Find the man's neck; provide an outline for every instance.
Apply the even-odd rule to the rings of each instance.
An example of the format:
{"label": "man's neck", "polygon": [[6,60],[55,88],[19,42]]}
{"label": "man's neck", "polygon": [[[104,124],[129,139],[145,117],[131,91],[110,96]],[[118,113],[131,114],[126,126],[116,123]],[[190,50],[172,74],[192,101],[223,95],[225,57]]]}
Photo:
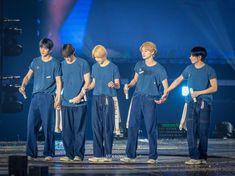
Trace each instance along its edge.
{"label": "man's neck", "polygon": [[47,56],[42,57],[44,56],[41,57],[44,62],[47,62],[51,60],[52,59],[51,55],[47,55]]}
{"label": "man's neck", "polygon": [[153,66],[157,64],[157,61],[153,59],[155,58],[151,57],[146,59],[145,58],[145,62],[147,66]]}
{"label": "man's neck", "polygon": [[206,64],[204,62],[200,61],[199,61],[194,64],[197,69],[203,68],[202,67]]}
{"label": "man's neck", "polygon": [[103,67],[107,66],[110,62],[107,58],[103,63],[100,64],[101,67]]}
{"label": "man's neck", "polygon": [[71,60],[66,60],[67,64],[72,64],[76,61],[76,57],[74,56],[72,56]]}

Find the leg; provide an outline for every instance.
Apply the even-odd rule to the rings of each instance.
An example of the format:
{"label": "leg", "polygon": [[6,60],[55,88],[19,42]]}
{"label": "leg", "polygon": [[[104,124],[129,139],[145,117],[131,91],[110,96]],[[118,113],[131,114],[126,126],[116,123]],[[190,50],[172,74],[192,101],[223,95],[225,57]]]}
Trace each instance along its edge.
{"label": "leg", "polygon": [[204,107],[202,107],[200,111],[199,124],[199,150],[198,148],[200,155],[200,159],[207,160],[207,156],[208,140],[209,127],[210,121],[211,106],[205,102],[204,103]]}
{"label": "leg", "polygon": [[136,153],[138,141],[138,132],[142,115],[141,110],[141,105],[140,107],[141,100],[141,96],[139,95],[137,95],[133,97],[132,102],[132,106],[130,111],[130,115],[128,131],[128,136],[126,150],[126,154],[128,158],[136,158]]}
{"label": "leg", "polygon": [[41,117],[42,119],[42,123],[45,139],[44,150],[43,154],[46,156],[54,156],[55,152],[54,134],[55,122],[55,111],[53,103],[54,105],[54,100],[53,96],[46,94],[41,94],[40,96],[40,100],[39,104]]}
{"label": "leg", "polygon": [[34,95],[33,95],[30,106],[29,111],[27,125],[27,138],[26,151],[26,155],[30,156],[35,158],[36,157],[38,156],[37,143],[37,138],[39,129],[41,125],[40,113],[38,108],[38,104],[37,97]]}
{"label": "leg", "polygon": [[95,157],[103,157],[104,155],[103,138],[103,131],[102,120],[101,105],[103,103],[101,97],[102,96],[93,96],[92,109],[92,120],[93,138],[93,152]]}
{"label": "leg", "polygon": [[153,98],[147,97],[143,97],[143,102],[142,100],[143,106],[143,114],[146,128],[148,136],[149,144],[149,159],[151,159],[155,160],[158,158],[157,149],[157,120],[156,107],[156,103],[155,103]]}
{"label": "leg", "polygon": [[62,107],[62,119],[63,117],[62,124],[62,139],[66,155],[68,157],[71,159],[75,158],[74,157],[74,142],[73,125],[74,127],[73,121],[73,117],[72,108],[70,107]]}
{"label": "leg", "polygon": [[87,109],[87,105],[83,105],[85,106],[76,107],[76,108],[73,113],[74,121],[74,138],[75,136],[74,143],[74,156],[79,156],[83,161],[85,150],[85,133],[86,125]]}
{"label": "leg", "polygon": [[197,126],[198,128],[197,121],[197,115],[195,111],[196,104],[192,102],[190,102],[188,104],[186,116],[187,123],[186,121],[187,129],[187,139],[188,143],[189,157],[192,159],[199,159],[199,155],[197,147]]}
{"label": "leg", "polygon": [[110,157],[112,156],[112,152],[113,136],[114,124],[115,118],[114,109],[114,105],[113,98],[111,97],[105,96],[105,102],[103,110],[103,128],[104,126],[103,135],[104,141],[105,155],[106,157]]}

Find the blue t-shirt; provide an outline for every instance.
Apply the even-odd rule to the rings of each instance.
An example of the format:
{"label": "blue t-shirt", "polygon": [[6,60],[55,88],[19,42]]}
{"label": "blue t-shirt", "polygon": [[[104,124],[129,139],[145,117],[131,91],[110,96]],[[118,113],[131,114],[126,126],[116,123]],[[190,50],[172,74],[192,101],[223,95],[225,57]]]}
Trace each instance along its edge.
{"label": "blue t-shirt", "polygon": [[62,79],[63,83],[62,100],[62,105],[65,106],[76,107],[84,103],[82,102],[78,104],[69,103],[69,100],[77,96],[80,92],[85,82],[84,79],[84,75],[90,72],[89,64],[88,64],[86,60],[80,58],[76,58],[76,59],[73,64],[69,64],[64,60],[61,65],[62,65]]}
{"label": "blue t-shirt", "polygon": [[[206,64],[201,68],[197,69],[192,63],[191,65],[187,66],[182,73],[182,76],[187,80],[187,84],[189,88],[191,88],[195,91],[199,91],[204,90],[210,87],[210,80],[216,78],[216,75],[215,70],[208,65]],[[205,101],[210,104],[211,104],[213,99],[212,94],[206,94],[204,95],[200,95],[198,98],[200,97]],[[186,102],[188,102],[192,100],[192,98],[190,94],[186,97]]]}
{"label": "blue t-shirt", "polygon": [[112,88],[109,88],[108,85],[109,82],[112,81],[114,82],[115,79],[119,79],[120,77],[119,71],[117,66],[114,63],[110,62],[107,66],[103,67],[102,67],[97,63],[95,63],[92,67],[92,78],[95,79],[95,87],[93,91],[93,95],[103,95],[112,96],[117,96],[117,94],[116,89]]}
{"label": "blue t-shirt", "polygon": [[33,90],[33,94],[38,93],[45,93],[49,94],[54,95],[56,90],[56,79],[54,79],[58,76],[61,76],[61,67],[60,63],[57,59],[53,58],[49,61],[48,62],[44,62],[41,58],[42,57],[36,57],[38,58],[34,58],[29,67],[33,72],[34,76],[34,83]]}
{"label": "blue t-shirt", "polygon": [[156,97],[156,99],[160,98],[161,94],[163,93],[163,89],[162,82],[163,80],[167,79],[167,74],[165,69],[161,64],[157,63],[156,65],[152,66],[147,66],[145,62],[146,61],[139,61],[135,66],[134,70],[138,75],[138,81],[136,86],[135,93],[139,93]]}

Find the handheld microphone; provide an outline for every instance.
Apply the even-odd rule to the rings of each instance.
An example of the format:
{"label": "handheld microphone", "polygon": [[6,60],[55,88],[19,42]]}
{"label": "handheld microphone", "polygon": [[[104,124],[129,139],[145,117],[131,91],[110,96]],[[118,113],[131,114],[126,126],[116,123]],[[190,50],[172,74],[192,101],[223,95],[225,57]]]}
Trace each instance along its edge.
{"label": "handheld microphone", "polygon": [[23,95],[24,99],[27,99],[26,92],[25,91],[21,91],[19,92]]}
{"label": "handheld microphone", "polygon": [[27,99],[26,93],[24,91],[22,94],[25,100],[26,99]]}
{"label": "handheld microphone", "polygon": [[83,99],[84,97],[84,101],[87,101],[86,90],[84,89],[82,89],[82,92],[84,95]]}
{"label": "handheld microphone", "polygon": [[[193,93],[193,89],[191,87],[190,89],[190,93],[192,94]],[[196,104],[197,101],[196,98],[193,98],[193,100]]]}
{"label": "handheld microphone", "polygon": [[129,98],[128,91],[128,86],[129,85],[125,84],[124,89],[126,89],[127,91],[127,93],[125,93],[125,97],[127,101]]}

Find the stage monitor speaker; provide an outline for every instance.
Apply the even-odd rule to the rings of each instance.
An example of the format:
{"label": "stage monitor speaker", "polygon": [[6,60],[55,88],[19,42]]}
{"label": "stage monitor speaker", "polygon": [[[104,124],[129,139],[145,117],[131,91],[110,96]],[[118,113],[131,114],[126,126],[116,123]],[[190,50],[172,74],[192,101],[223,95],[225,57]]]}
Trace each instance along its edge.
{"label": "stage monitor speaker", "polygon": [[20,156],[12,155],[14,156],[9,156],[8,159],[8,170],[9,176],[23,176],[27,175],[27,167],[28,163],[27,156]]}
{"label": "stage monitor speaker", "polygon": [[29,176],[48,176],[48,166],[30,166],[29,169]]}
{"label": "stage monitor speaker", "polygon": [[179,129],[179,124],[175,123],[161,123],[163,124],[158,124],[158,137],[161,138],[166,138],[170,139],[175,138],[186,138],[187,135],[185,130],[184,129],[180,130]]}

